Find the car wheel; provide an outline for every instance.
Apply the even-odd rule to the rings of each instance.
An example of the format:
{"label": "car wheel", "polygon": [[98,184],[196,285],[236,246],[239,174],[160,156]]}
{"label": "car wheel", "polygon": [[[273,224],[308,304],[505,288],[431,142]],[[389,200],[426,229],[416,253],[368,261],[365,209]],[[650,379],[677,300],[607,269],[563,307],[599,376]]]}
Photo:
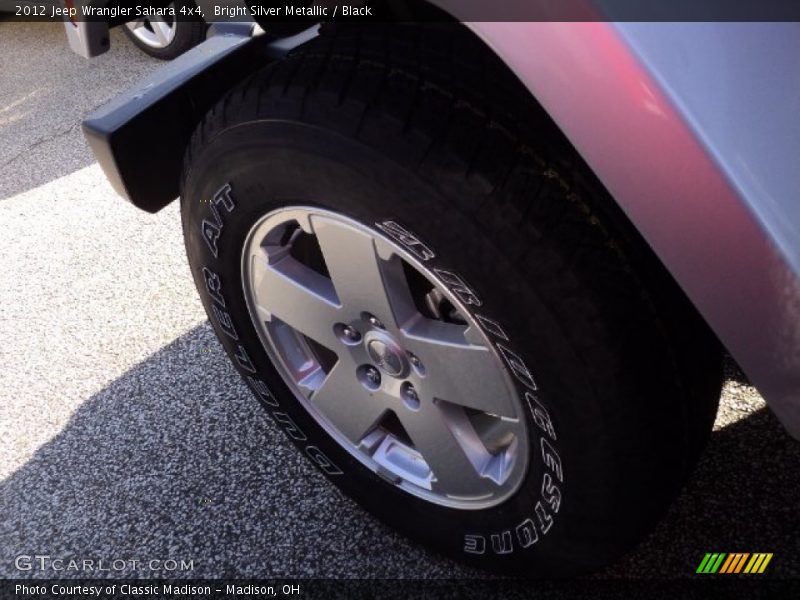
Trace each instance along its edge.
{"label": "car wheel", "polygon": [[149,16],[125,23],[124,30],[126,34],[136,46],[149,55],[162,60],[171,60],[182,54],[204,40],[206,33],[206,24],[202,18],[182,16],[180,8],[195,9],[194,1],[172,3],[169,6],[175,9],[176,17]]}
{"label": "car wheel", "polygon": [[549,576],[580,573],[609,563],[644,535],[676,494],[708,437],[719,397],[722,361],[716,341],[586,166],[508,74],[459,29],[432,37],[411,26],[384,30],[326,29],[321,38],[254,76],[222,100],[195,133],[184,166],[181,207],[189,264],[210,320],[237,369],[290,440],[340,488],[374,514],[411,537],[453,557],[492,570]]}

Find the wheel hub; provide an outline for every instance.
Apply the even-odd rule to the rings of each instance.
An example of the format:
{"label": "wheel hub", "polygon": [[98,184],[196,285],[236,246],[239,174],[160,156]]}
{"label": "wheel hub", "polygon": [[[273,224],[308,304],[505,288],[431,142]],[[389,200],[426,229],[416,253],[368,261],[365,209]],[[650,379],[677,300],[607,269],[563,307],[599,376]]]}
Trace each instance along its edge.
{"label": "wheel hub", "polygon": [[397,378],[403,378],[408,372],[408,361],[405,356],[405,352],[399,346],[390,336],[381,333],[371,332],[365,336],[366,350],[373,364],[392,377]]}

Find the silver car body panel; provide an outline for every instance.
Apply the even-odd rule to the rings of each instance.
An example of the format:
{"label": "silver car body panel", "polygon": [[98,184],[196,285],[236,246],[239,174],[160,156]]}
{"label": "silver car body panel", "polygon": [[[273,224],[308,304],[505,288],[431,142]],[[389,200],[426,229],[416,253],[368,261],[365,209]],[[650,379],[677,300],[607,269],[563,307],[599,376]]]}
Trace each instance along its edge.
{"label": "silver car body panel", "polygon": [[498,53],[554,119],[635,224],[791,433],[800,439],[800,170],[797,162],[800,151],[800,23],[527,23],[470,23],[470,27]]}

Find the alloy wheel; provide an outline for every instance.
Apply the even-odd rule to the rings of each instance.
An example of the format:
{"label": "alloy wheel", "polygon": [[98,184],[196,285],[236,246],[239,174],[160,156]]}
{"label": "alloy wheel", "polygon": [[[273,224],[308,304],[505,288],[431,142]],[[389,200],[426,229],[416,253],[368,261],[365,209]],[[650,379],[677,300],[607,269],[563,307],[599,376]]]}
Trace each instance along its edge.
{"label": "alloy wheel", "polygon": [[526,473],[529,448],[522,403],[506,369],[474,318],[437,275],[404,248],[375,229],[330,211],[309,207],[292,207],[270,213],[258,221],[247,236],[242,253],[243,289],[248,308],[265,349],[291,391],[313,417],[343,448],[382,478],[416,496],[441,505],[464,509],[481,509],[501,503],[517,490]]}

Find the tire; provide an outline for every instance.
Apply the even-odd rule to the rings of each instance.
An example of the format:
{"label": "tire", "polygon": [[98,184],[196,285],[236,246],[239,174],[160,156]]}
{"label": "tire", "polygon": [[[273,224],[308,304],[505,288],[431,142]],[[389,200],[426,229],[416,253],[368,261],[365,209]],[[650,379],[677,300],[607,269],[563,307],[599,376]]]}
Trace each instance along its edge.
{"label": "tire", "polygon": [[[713,423],[721,386],[721,352],[712,334],[579,157],[509,73],[458,27],[431,32],[408,25],[385,29],[324,29],[321,37],[249,79],[218,103],[195,133],[187,152],[182,183],[181,209],[189,264],[209,318],[237,369],[291,440],[342,490],[387,523],[429,547],[484,569],[540,576],[571,575],[595,570],[614,561],[647,534],[673,499],[698,458]],[[527,466],[517,489],[497,505],[475,508],[445,506],[405,491],[359,462],[310,412],[286,380],[250,316],[242,260],[243,248],[256,222],[288,206],[333,212],[401,245],[457,295],[466,320],[480,323],[490,347],[497,351],[523,409]]]}
{"label": "tire", "polygon": [[155,34],[154,23],[149,19],[141,19],[125,23],[122,28],[129,39],[141,50],[152,57],[163,60],[172,60],[205,40],[207,25],[201,17],[182,16],[181,9],[196,10],[196,5],[192,0],[175,2],[171,4],[175,9],[177,18],[173,21],[168,18],[163,20],[167,23],[169,32],[166,37],[160,38]]}

